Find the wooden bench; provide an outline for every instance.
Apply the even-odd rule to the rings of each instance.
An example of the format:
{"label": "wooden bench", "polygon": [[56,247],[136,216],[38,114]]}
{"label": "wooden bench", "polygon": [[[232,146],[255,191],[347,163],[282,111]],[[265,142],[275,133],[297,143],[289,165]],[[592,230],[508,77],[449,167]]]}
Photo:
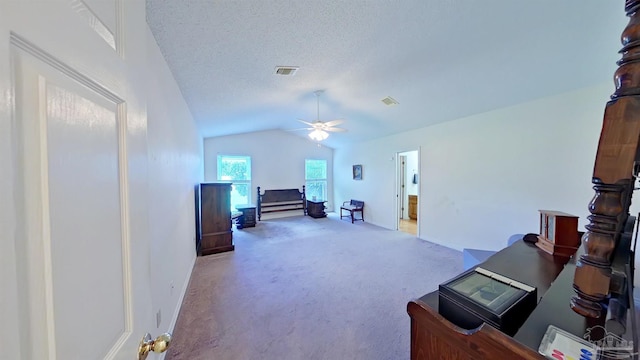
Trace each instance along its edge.
{"label": "wooden bench", "polygon": [[303,184],[301,193],[298,189],[288,189],[266,190],[261,195],[260,187],[257,187],[257,217],[260,221],[262,213],[268,213],[284,211],[302,210],[303,215],[307,215],[305,187]]}
{"label": "wooden bench", "polygon": [[[353,224],[355,220],[360,220],[364,221],[363,213],[364,203],[363,201],[355,200],[351,199],[350,201],[345,201],[340,209],[340,215],[341,219],[344,217],[350,217]],[[361,213],[360,219],[355,218],[354,215],[356,213]],[[346,215],[343,215],[343,211],[346,211],[350,214]]]}

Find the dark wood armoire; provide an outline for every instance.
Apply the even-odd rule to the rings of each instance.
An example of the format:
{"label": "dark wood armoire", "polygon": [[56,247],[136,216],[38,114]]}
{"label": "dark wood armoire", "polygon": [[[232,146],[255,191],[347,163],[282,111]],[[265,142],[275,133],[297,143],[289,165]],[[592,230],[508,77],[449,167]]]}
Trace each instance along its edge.
{"label": "dark wood armoire", "polygon": [[196,251],[199,256],[235,250],[232,240],[232,226],[230,206],[230,201],[231,183],[202,183],[197,185],[195,190],[196,208]]}

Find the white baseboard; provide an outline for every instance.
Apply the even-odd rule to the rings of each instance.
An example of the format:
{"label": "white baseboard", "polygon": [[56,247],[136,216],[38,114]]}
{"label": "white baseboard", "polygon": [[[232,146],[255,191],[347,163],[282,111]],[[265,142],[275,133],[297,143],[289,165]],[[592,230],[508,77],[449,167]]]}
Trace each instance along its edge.
{"label": "white baseboard", "polygon": [[[189,282],[194,268],[197,255],[196,257],[195,253],[191,263],[190,269],[192,269],[188,272],[181,289],[180,294],[167,331],[170,333],[173,333],[181,308],[184,298],[188,289]],[[166,352],[158,355],[158,360],[164,360]]]}
{"label": "white baseboard", "polygon": [[188,289],[189,283],[195,264],[196,257],[195,254],[190,265],[190,270],[187,274],[186,278],[184,279],[182,287],[178,301],[176,305],[176,308],[172,317],[171,321],[169,325],[169,330],[171,333],[174,329],[184,298]]}

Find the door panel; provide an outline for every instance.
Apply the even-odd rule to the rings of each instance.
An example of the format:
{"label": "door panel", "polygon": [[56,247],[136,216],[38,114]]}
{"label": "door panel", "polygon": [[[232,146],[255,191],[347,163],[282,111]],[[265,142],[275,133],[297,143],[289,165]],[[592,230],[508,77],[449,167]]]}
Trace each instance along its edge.
{"label": "door panel", "polygon": [[125,248],[129,245],[126,227],[126,175],[126,164],[122,163],[125,142],[120,136],[124,130],[125,118],[120,118],[118,109],[124,107],[124,103],[117,103],[81,84],[26,52],[14,48],[16,108],[19,119],[18,136],[21,152],[17,164],[22,173],[18,198],[24,201],[24,231],[27,247],[23,252],[26,263],[19,273],[30,294],[40,294],[40,301],[35,297],[24,310],[31,322],[30,332],[34,339],[40,339],[41,349],[34,348],[33,357],[44,358],[46,353],[60,359],[73,359],[79,354],[93,354],[99,359],[116,350],[121,339],[130,333],[130,293],[125,276],[129,261]]}
{"label": "door panel", "polygon": [[[123,264],[128,261],[123,258],[123,230],[121,224],[121,213],[118,148],[118,124],[115,106],[111,109],[106,109],[74,92],[47,83],[45,93],[47,138],[50,238],[51,249],[53,312],[58,358],[67,359],[78,353],[90,353],[106,355],[110,349],[105,339],[110,339],[111,348],[126,330],[125,297],[127,293],[124,281]],[[99,309],[92,304],[93,297],[101,299]],[[83,335],[76,334],[77,329],[83,329]],[[78,343],[78,336],[84,340]]]}
{"label": "door panel", "polygon": [[[135,359],[139,340],[152,326],[150,304],[147,207],[146,150],[146,120],[143,97],[128,74],[139,73],[144,60],[130,52],[130,63],[125,62],[114,49],[107,48],[104,41],[71,6],[84,1],[50,1],[44,2],[0,2],[0,50],[0,79],[0,119],[0,130],[9,135],[8,146],[0,147],[0,164],[10,171],[0,172],[0,182],[12,196],[0,202],[0,238],[4,252],[0,252],[1,263],[0,284],[7,285],[7,302],[15,314],[0,326],[1,334],[8,334],[13,329],[9,342],[0,341],[3,354],[22,359]],[[129,18],[131,31],[144,29],[144,5],[139,2],[124,3],[109,1],[93,15],[119,7],[119,12],[106,22],[115,28],[129,8],[136,15]],[[129,44],[141,46],[140,38],[133,38]]]}

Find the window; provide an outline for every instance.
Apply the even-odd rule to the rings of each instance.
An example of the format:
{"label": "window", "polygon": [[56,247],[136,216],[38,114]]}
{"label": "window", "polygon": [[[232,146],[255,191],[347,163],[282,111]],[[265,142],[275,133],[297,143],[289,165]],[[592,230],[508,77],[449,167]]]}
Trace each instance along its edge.
{"label": "window", "polygon": [[327,160],[314,160],[306,159],[305,162],[306,198],[312,200],[327,200]]}
{"label": "window", "polygon": [[218,180],[232,182],[231,199],[231,211],[235,210],[235,205],[249,204],[251,201],[251,158],[248,156],[240,156],[218,155],[217,160],[217,174]]}

